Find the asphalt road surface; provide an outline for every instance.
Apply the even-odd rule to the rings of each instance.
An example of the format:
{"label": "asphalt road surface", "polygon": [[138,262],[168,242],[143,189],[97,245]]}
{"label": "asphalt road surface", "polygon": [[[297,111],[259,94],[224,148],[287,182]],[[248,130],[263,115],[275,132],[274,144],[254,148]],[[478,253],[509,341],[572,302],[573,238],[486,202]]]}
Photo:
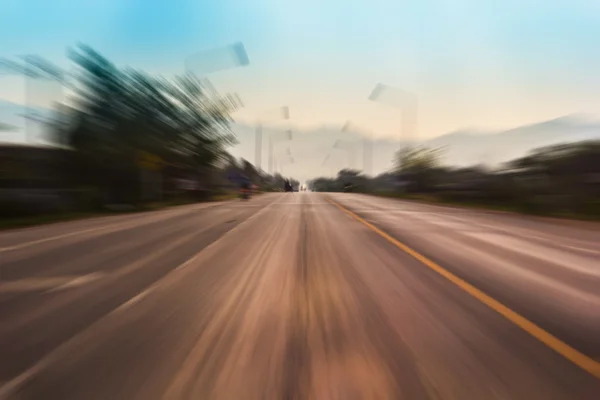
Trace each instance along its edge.
{"label": "asphalt road surface", "polygon": [[600,399],[600,229],[595,225],[427,205],[355,194],[325,194],[299,192],[262,195],[251,200],[194,205],[149,213],[76,221],[0,233],[0,399],[276,399]]}

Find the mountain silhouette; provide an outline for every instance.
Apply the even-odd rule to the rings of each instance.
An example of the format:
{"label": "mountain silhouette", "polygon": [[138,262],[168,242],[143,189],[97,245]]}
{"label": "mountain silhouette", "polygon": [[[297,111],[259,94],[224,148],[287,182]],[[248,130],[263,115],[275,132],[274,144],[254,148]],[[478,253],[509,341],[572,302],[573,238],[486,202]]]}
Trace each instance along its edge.
{"label": "mountain silhouette", "polygon": [[[600,139],[600,121],[589,116],[576,114],[500,131],[489,131],[474,129],[459,130],[419,142],[404,142],[387,138],[374,139],[370,141],[373,154],[371,166],[367,165],[366,172],[376,175],[393,167],[394,153],[403,146],[417,144],[426,146],[443,148],[443,163],[452,166],[467,166],[481,164],[493,167],[510,160],[524,155],[534,149],[555,144],[594,139]],[[363,170],[364,143],[367,136],[364,132],[341,132],[341,126],[323,126],[311,129],[293,129],[293,141],[282,140],[288,127],[263,127],[262,166],[263,170],[268,171],[268,147],[269,136],[274,139],[274,157],[277,161],[283,174],[304,181],[317,176],[334,175],[339,169],[351,167]],[[16,129],[0,131],[0,141],[19,142],[24,141],[24,114],[26,110],[24,106],[0,100],[0,125],[13,127]],[[232,155],[243,158],[255,163],[255,128],[246,124],[234,123],[231,128],[238,138],[238,143],[229,149]],[[34,123],[34,133],[41,142],[47,133],[41,124]],[[46,109],[33,108],[29,110],[41,116],[49,116],[53,112]],[[339,140],[337,148],[333,146]]]}

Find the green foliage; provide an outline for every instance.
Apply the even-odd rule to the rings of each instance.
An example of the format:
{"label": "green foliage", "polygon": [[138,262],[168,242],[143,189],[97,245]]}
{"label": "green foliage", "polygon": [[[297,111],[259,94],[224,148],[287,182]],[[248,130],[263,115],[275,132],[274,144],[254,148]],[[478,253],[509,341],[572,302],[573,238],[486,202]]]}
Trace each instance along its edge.
{"label": "green foliage", "polygon": [[238,107],[239,100],[234,95],[220,95],[205,87],[202,81],[193,74],[186,74],[169,79],[128,68],[118,68],[106,58],[88,46],[81,45],[70,51],[70,57],[77,69],[68,84],[61,71],[39,57],[24,58],[24,64],[3,63],[14,70],[37,78],[54,79],[69,85],[75,93],[68,106],[63,104],[57,119],[49,122],[52,126],[56,142],[76,151],[69,179],[73,185],[91,185],[103,191],[107,200],[136,202],[139,195],[140,156],[151,155],[163,170],[173,169],[191,176],[206,178],[227,155],[226,146],[235,143],[235,138],[229,128],[231,120],[230,114]]}
{"label": "green foliage", "polygon": [[[491,171],[481,167],[460,168],[458,169],[441,166],[441,149],[407,148],[397,153],[395,170],[372,178],[365,177],[357,171],[341,170],[335,178],[316,178],[309,183],[312,190],[333,192],[347,190],[349,183],[352,191],[357,191],[413,199],[423,197],[451,203],[489,207],[542,215],[575,216],[600,219],[600,141],[588,141],[547,147],[534,150],[528,155],[512,161],[500,170]],[[403,190],[399,190],[401,181]]]}
{"label": "green foliage", "polygon": [[405,147],[397,152],[395,158],[396,173],[410,180],[410,185],[407,190],[415,192],[430,192],[437,182],[437,178],[439,174],[442,151],[440,148],[416,147]]}
{"label": "green foliage", "polygon": [[415,146],[417,147],[404,147],[396,153],[395,158],[396,171],[404,173],[419,173],[439,167],[442,154],[442,148],[432,148]]}
{"label": "green foliage", "polygon": [[90,157],[103,163],[108,159],[122,165],[135,162],[136,154],[141,150],[160,156],[166,163],[177,163],[192,168],[212,166],[225,155],[225,147],[235,140],[228,128],[231,112],[237,108],[232,96],[219,96],[205,89],[200,80],[193,75],[178,76],[171,80],[151,76],[141,71],[120,69],[89,47],[81,46],[70,54],[78,69],[75,105],[71,111],[71,124],[66,124],[67,129],[57,132],[67,136],[66,143]]}
{"label": "green foliage", "polygon": [[339,179],[335,178],[329,178],[321,177],[311,180],[308,184],[309,188],[314,191],[321,192],[339,192],[343,190],[343,183]]}

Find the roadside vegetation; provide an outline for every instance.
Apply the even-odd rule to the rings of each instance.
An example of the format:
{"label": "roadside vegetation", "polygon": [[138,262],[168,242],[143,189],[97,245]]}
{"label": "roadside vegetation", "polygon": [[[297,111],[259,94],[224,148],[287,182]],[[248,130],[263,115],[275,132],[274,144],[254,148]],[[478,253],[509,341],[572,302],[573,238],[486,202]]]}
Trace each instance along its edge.
{"label": "roadside vegetation", "polygon": [[547,147],[535,150],[526,156],[514,160],[496,169],[491,169],[481,166],[466,168],[453,168],[442,164],[443,149],[419,148],[407,148],[397,153],[394,170],[374,177],[366,176],[359,171],[346,169],[339,172],[335,178],[319,178],[310,182],[311,189],[317,191],[342,192],[357,192],[422,201],[493,209],[540,215],[582,219],[600,220],[600,141],[587,141]]}
{"label": "roadside vegetation", "polygon": [[69,52],[76,71],[68,74],[39,57],[27,57],[20,63],[4,61],[4,65],[31,78],[58,81],[71,94],[66,102],[58,105],[53,115],[42,120],[51,134],[49,146],[1,146],[0,151],[0,226],[15,226],[103,213],[139,211],[170,205],[235,197],[237,189],[236,178],[245,173],[261,191],[273,191],[283,187],[284,177],[267,175],[245,160],[236,160],[226,149],[237,141],[230,128],[232,114],[242,105],[235,94],[220,94],[192,73],[186,73],[169,79],[128,68],[119,68],[92,48],[82,45]]}

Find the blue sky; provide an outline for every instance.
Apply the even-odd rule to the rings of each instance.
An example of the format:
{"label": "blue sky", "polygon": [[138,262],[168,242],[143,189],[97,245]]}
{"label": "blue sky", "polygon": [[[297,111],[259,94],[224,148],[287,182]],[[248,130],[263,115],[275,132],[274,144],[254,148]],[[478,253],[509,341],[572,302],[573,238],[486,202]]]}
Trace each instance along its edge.
{"label": "blue sky", "polygon": [[[600,60],[597,44],[600,33],[600,0],[545,1],[535,0],[345,0],[172,0],[168,1],[140,0],[3,0],[0,15],[0,58],[29,53],[39,54],[60,65],[69,66],[65,51],[67,47],[82,42],[90,45],[117,63],[167,75],[183,71],[185,57],[198,51],[243,41],[251,61],[248,67],[211,74],[211,79],[220,90],[238,92],[248,107],[237,116],[240,121],[251,121],[258,111],[289,104],[294,125],[343,124],[347,118],[372,131],[377,136],[396,135],[400,125],[399,110],[370,102],[366,98],[376,83],[381,82],[416,93],[419,101],[418,136],[433,137],[464,127],[505,128],[574,113],[596,113],[600,107]],[[17,78],[0,77],[0,98],[22,102],[22,85]]]}

